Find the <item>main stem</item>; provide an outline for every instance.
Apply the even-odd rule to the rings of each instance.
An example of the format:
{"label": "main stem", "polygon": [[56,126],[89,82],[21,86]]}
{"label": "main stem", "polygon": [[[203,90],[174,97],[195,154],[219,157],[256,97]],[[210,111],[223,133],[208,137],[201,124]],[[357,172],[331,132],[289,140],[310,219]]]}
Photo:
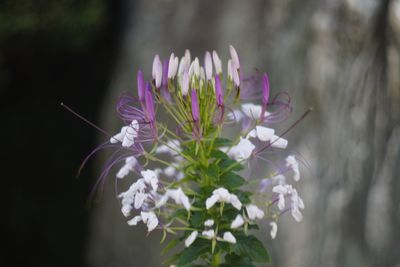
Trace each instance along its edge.
{"label": "main stem", "polygon": [[211,265],[213,267],[218,267],[220,265],[221,261],[221,254],[219,253],[215,253],[214,255],[213,253]]}

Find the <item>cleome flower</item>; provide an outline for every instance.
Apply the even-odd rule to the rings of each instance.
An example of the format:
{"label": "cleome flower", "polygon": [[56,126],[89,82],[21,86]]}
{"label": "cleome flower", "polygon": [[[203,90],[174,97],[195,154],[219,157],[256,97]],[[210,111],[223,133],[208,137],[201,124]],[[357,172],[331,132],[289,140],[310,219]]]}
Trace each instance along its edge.
{"label": "cleome flower", "polygon": [[[304,204],[296,189],[288,182],[300,180],[300,167],[296,156],[284,154],[289,144],[282,133],[274,125],[287,119],[291,111],[291,98],[284,91],[273,96],[268,75],[260,72],[246,74],[237,51],[233,46],[229,46],[229,58],[224,64],[216,51],[206,51],[204,57],[193,57],[188,49],[181,58],[174,53],[163,59],[159,54],[154,57],[151,72],[137,71],[137,94],[124,93],[117,102],[117,112],[123,123],[121,129],[99,148],[116,148],[101,174],[102,179],[117,165],[116,177],[132,184],[117,195],[121,205],[121,212],[131,227],[143,222],[149,233],[155,229],[163,231],[163,242],[167,234],[177,235],[180,231],[185,248],[172,258],[171,266],[185,266],[189,264],[211,266],[224,262],[224,266],[236,266],[235,258],[242,262],[269,262],[269,256],[262,242],[248,232],[256,229],[255,225],[265,223],[271,227],[270,235],[273,240],[277,236],[278,222],[285,213],[290,212],[296,221],[301,221]],[[252,172],[254,167],[267,173],[259,177]],[[258,190],[254,190],[250,184],[259,184]],[[226,133],[231,139],[224,138]],[[168,244],[167,249],[174,246]]]}

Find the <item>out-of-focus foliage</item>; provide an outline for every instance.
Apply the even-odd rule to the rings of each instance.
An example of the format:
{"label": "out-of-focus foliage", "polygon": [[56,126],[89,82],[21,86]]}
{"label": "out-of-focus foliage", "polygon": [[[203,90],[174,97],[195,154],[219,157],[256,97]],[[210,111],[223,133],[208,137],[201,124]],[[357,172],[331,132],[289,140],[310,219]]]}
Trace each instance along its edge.
{"label": "out-of-focus foliage", "polygon": [[94,34],[100,30],[105,21],[105,12],[106,4],[104,0],[90,0],[86,1],[72,0],[57,0],[59,1],[43,0],[39,1],[33,0],[6,0],[0,2],[0,41],[16,35],[30,36],[36,34],[41,34],[51,36],[54,41],[59,41],[63,42],[67,45],[78,46],[86,45],[89,40],[90,41]]}

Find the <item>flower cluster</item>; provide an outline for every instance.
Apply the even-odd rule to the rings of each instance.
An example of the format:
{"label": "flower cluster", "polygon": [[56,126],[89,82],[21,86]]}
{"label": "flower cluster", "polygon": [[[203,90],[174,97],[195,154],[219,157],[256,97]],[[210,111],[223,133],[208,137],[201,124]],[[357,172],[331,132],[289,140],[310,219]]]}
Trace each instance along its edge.
{"label": "flower cluster", "polygon": [[[137,74],[137,98],[129,94],[122,95],[118,102],[117,111],[124,124],[120,131],[111,137],[107,145],[118,148],[106,167],[104,175],[116,164],[120,168],[116,175],[118,179],[133,179],[132,185],[118,196],[121,201],[121,211],[128,219],[128,225],[146,224],[149,233],[157,228],[165,233],[162,242],[168,233],[175,235],[182,231],[181,235],[172,241],[166,248],[171,249],[180,239],[186,247],[167,262],[181,266],[190,266],[196,261],[199,267],[205,265],[218,266],[224,262],[228,266],[239,263],[252,267],[254,262],[269,262],[268,253],[261,242],[248,231],[258,229],[257,225],[261,219],[269,226],[272,239],[277,235],[277,222],[283,214],[289,211],[296,221],[301,221],[304,204],[297,191],[289,181],[298,182],[300,178],[298,158],[290,154],[281,160],[275,155],[281,155],[289,143],[271,127],[287,118],[291,112],[290,97],[285,93],[279,93],[274,97],[270,97],[269,76],[257,72],[248,76],[244,75],[236,49],[230,46],[230,57],[224,74],[219,55],[215,51],[205,53],[203,67],[197,57],[193,61],[189,51],[180,59],[173,54],[163,61],[157,54],[154,59],[151,78],[147,81],[143,72],[139,70]],[[252,165],[262,163],[266,167],[264,176],[252,172]],[[234,136],[230,140],[221,136]]]}

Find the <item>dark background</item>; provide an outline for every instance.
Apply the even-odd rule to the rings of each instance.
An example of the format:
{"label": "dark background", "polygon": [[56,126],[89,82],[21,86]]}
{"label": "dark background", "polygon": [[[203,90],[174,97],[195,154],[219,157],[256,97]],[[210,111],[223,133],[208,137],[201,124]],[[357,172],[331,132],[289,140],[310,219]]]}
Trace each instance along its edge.
{"label": "dark background", "polygon": [[98,116],[105,92],[108,86],[115,61],[124,13],[120,1],[110,0],[74,1],[70,0],[56,1],[27,1],[12,0],[0,2],[0,78],[1,150],[2,208],[1,215],[2,233],[1,238],[3,245],[0,266],[83,266],[84,260],[90,210],[86,205],[95,177],[92,163],[88,164],[79,178],[75,178],[81,161],[99,143],[98,132],[61,108],[60,102],[64,102],[93,122],[98,124]]}

